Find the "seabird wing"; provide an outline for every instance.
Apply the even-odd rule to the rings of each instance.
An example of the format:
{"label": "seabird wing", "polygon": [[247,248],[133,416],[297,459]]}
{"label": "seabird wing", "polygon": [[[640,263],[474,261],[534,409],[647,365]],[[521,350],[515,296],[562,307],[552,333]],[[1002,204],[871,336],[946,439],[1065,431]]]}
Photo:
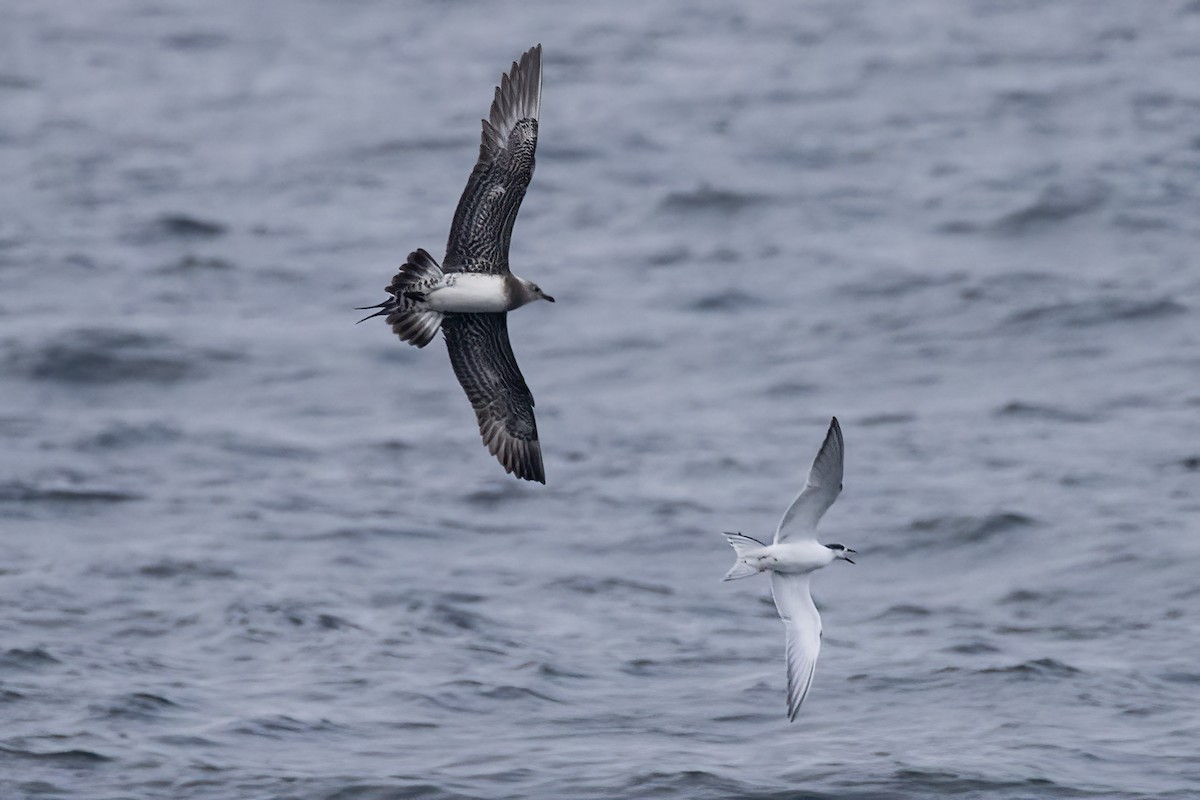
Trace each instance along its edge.
{"label": "seabird wing", "polygon": [[442,323],[450,358],[456,375],[475,411],[483,440],[507,471],[519,478],[546,483],[533,409],[534,399],[517,365],[509,340],[505,313],[477,313],[473,314],[447,314]]}
{"label": "seabird wing", "polygon": [[794,720],[812,682],[821,643],[822,628],[819,614],[810,595],[810,576],[771,572],[772,593],[779,614],[784,623],[786,636],[788,720]]}
{"label": "seabird wing", "polygon": [[484,120],[479,158],[457,206],[449,238],[443,268],[447,272],[474,272],[503,275],[509,271],[508,256],[513,224],[534,170],[542,80],[541,45],[537,45],[522,55],[496,89],[488,120]]}
{"label": "seabird wing", "polygon": [[778,543],[803,536],[807,538],[814,538],[817,524],[823,515],[836,500],[842,489],[844,445],[842,434],[838,421],[835,416],[831,421],[827,434],[809,472],[805,485],[783,516],[777,529],[774,541]]}

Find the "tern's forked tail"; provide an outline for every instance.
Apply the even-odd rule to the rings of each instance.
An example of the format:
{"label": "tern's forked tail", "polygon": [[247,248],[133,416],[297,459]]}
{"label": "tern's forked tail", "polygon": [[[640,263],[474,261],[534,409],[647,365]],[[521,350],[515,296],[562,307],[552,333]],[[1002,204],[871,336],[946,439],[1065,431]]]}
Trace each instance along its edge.
{"label": "tern's forked tail", "polygon": [[382,309],[362,320],[386,314],[386,321],[402,340],[418,347],[424,347],[434,338],[441,326],[443,316],[441,312],[429,309],[425,302],[425,293],[441,281],[444,272],[430,254],[421,248],[409,254],[407,260],[386,289],[393,297],[377,306],[363,307]]}
{"label": "tern's forked tail", "polygon": [[749,562],[746,557],[751,551],[766,547],[763,543],[751,537],[739,533],[723,532],[729,544],[734,548],[737,560],[732,568],[728,571],[723,580],[727,581],[747,577],[756,574],[760,571],[758,566]]}

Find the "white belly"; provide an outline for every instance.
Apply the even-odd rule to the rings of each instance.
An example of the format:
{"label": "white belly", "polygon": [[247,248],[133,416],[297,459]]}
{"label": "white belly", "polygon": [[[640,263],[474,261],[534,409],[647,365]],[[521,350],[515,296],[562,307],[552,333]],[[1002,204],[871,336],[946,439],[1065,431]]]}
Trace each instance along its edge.
{"label": "white belly", "polygon": [[508,311],[509,307],[503,276],[468,273],[452,273],[445,276],[441,284],[426,292],[426,301],[430,309],[445,312],[475,313]]}
{"label": "white belly", "polygon": [[833,552],[816,541],[805,541],[776,544],[763,548],[764,569],[787,574],[801,574],[810,572],[825,566],[834,560]]}

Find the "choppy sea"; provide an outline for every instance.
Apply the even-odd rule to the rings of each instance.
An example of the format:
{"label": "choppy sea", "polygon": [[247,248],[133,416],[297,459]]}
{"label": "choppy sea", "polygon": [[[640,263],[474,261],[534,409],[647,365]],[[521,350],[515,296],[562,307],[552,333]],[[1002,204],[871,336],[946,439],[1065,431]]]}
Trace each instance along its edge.
{"label": "choppy sea", "polygon": [[[467,798],[889,799],[894,798],[1195,798],[1200,791],[1200,3],[818,0],[810,2],[236,2],[9,0],[0,5],[0,799],[461,800]],[[515,229],[512,266],[558,298],[511,315],[513,347],[536,398],[548,486],[515,482],[487,455],[440,343],[418,352],[375,321],[354,325],[412,248],[440,253],[499,73],[537,41],[546,49],[539,166]],[[846,491],[822,523],[822,537],[859,550],[858,565],[834,564],[813,580],[826,634],[814,686],[795,725],[785,720],[783,635],[764,579],[721,584],[732,557],[721,530],[769,537],[836,413],[846,434]]]}

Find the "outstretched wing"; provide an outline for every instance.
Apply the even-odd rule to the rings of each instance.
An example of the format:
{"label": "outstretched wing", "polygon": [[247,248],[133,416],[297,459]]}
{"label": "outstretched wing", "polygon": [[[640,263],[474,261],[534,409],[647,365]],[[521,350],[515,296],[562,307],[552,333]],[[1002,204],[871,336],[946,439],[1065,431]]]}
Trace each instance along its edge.
{"label": "outstretched wing", "polygon": [[809,587],[809,575],[785,574],[771,571],[771,587],[776,606],[785,627],[788,688],[787,692],[789,720],[794,720],[811,686],[821,643],[822,626],[819,614],[811,598]]}
{"label": "outstretched wing", "polygon": [[835,501],[842,490],[844,446],[842,434],[838,421],[835,416],[831,421],[827,434],[810,470],[805,485],[781,519],[774,538],[775,544],[798,537],[814,538],[817,524],[822,516]]}
{"label": "outstretched wing", "polygon": [[533,409],[534,400],[519,369],[510,345],[505,313],[478,313],[474,314],[446,314],[442,324],[451,361],[456,375],[475,411],[483,440],[507,471],[519,478],[546,483]]}
{"label": "outstretched wing", "polygon": [[542,79],[541,46],[537,45],[522,55],[496,89],[488,120],[484,120],[479,158],[458,204],[449,237],[443,268],[446,272],[471,272],[502,274],[509,272],[508,255],[513,225],[534,169]]}

